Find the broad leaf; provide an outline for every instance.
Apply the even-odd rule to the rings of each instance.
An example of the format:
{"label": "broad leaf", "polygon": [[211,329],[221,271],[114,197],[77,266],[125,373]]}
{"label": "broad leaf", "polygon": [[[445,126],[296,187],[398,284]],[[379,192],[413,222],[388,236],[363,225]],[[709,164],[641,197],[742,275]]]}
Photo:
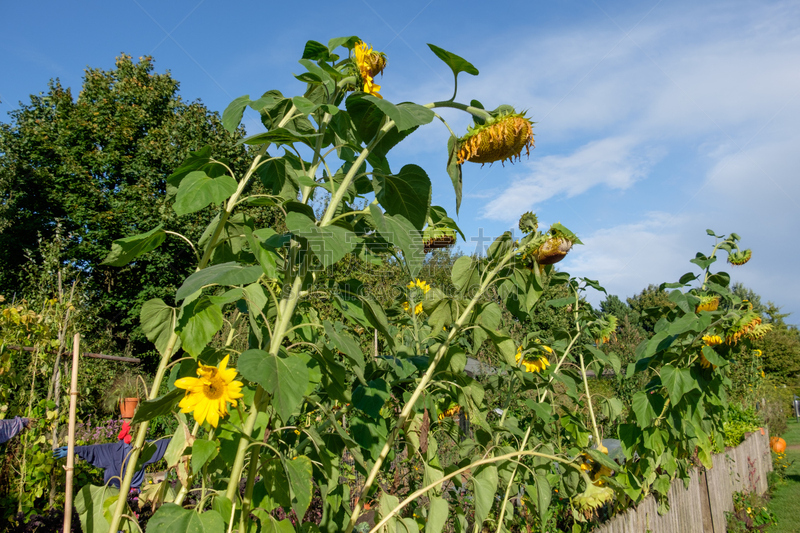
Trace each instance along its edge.
{"label": "broad leaf", "polygon": [[373,222],[381,237],[401,250],[411,277],[416,277],[421,268],[424,257],[423,245],[420,232],[402,215],[391,216],[383,214],[378,206],[371,204],[369,207]]}
{"label": "broad leaf", "polygon": [[179,186],[174,207],[175,212],[180,216],[198,211],[213,203],[221,204],[237,190],[237,183],[232,177],[225,175],[215,178],[209,177],[204,171],[193,171],[184,177]]}
{"label": "broad leaf", "polygon": [[358,239],[352,231],[334,224],[319,228],[312,219],[298,212],[289,212],[285,219],[287,228],[295,235],[306,240],[308,244],[308,248],[319,260],[324,267],[333,265],[354,249]]}
{"label": "broad leaf", "polygon": [[229,133],[233,134],[236,130],[241,122],[245,108],[249,105],[251,101],[249,95],[244,95],[233,100],[226,108],[223,112],[222,119],[223,126]]}
{"label": "broad leaf", "polygon": [[112,244],[111,250],[108,255],[101,264],[120,267],[125,265],[140,256],[151,251],[161,245],[166,238],[166,234],[161,225],[143,234],[114,240]]}
{"label": "broad leaf", "polygon": [[218,533],[226,530],[226,525],[217,511],[211,510],[199,513],[192,509],[186,509],[173,503],[166,503],[151,517],[147,525],[152,531],[191,533]]}
{"label": "broad leaf", "polygon": [[282,420],[286,421],[300,405],[309,382],[308,369],[301,359],[294,357],[285,358],[273,355],[261,350],[252,349],[244,352],[239,358],[237,366],[239,371],[244,378],[260,385],[272,396],[272,404],[276,409]]}
{"label": "broad leaf", "polygon": [[197,439],[192,443],[191,456],[192,473],[197,474],[202,468],[206,464],[215,457],[219,452],[219,447],[216,442],[203,439]]}
{"label": "broad leaf", "polygon": [[290,459],[286,459],[283,463],[287,474],[291,489],[292,497],[292,508],[298,517],[303,517],[310,504],[313,494],[313,485],[312,481],[313,471],[311,460],[307,457],[303,455]]}
{"label": "broad leaf", "polygon": [[691,375],[690,369],[686,368],[678,369],[668,364],[663,366],[660,372],[662,383],[666,388],[673,406],[676,406],[684,394],[695,388],[697,384],[695,380]]}
{"label": "broad leaf", "polygon": [[416,229],[421,230],[426,222],[431,199],[431,180],[421,167],[413,164],[404,165],[398,175],[387,175],[377,174],[373,183],[378,201],[384,208],[387,214],[402,216],[414,225]]}
{"label": "broad leaf", "polygon": [[199,298],[183,306],[179,320],[177,330],[182,341],[184,350],[193,357],[197,357],[211,340],[218,330],[222,327],[223,319],[221,308],[204,295]]}
{"label": "broad leaf", "polygon": [[459,56],[432,44],[428,43],[429,48],[443,61],[450,67],[456,78],[461,71],[476,76],[480,73],[470,62]]}
{"label": "broad leaf", "polygon": [[248,266],[242,265],[236,262],[228,262],[223,264],[213,265],[198,271],[189,276],[180,287],[176,293],[176,301],[179,301],[193,294],[204,287],[212,285],[221,285],[234,286],[251,284],[259,279],[262,273],[261,266]]}
{"label": "broad leaf", "polygon": [[498,484],[498,474],[496,465],[491,464],[480,466],[472,478],[475,501],[475,516],[476,524],[480,526],[488,516],[495,498]]}
{"label": "broad leaf", "polygon": [[176,405],[185,394],[185,390],[176,388],[162,396],[151,400],[147,400],[140,403],[131,422],[131,426],[141,422],[148,421],[158,416],[168,415],[173,412]]}
{"label": "broad leaf", "polygon": [[[143,304],[140,314],[141,327],[147,338],[154,343],[160,354],[164,355],[176,325],[177,309],[166,305],[159,297],[148,301]],[[180,348],[180,338],[178,338],[172,350],[173,355]]]}

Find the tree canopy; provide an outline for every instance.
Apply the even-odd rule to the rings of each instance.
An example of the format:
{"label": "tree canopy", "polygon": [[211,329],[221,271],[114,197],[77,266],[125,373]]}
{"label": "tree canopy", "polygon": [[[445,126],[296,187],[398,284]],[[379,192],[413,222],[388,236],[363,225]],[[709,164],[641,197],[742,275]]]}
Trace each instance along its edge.
{"label": "tree canopy", "polygon": [[26,285],[23,267],[30,261],[41,264],[42,258],[37,243],[51,241],[59,230],[64,237],[60,261],[76,268],[99,318],[98,327],[113,328],[117,350],[132,349],[141,338],[136,331],[141,303],[153,297],[170,298],[196,261],[191,247],[180,238],[171,238],[155,251],[122,268],[101,265],[114,239],[138,234],[161,225],[164,229],[184,234],[197,243],[210,210],[179,217],[168,203],[167,178],[192,151],[213,144],[216,156],[238,170],[249,161],[244,147],[236,142],[242,137],[225,132],[217,113],[209,111],[200,101],[186,102],[178,95],[179,83],[168,73],[155,73],[152,57],[141,57],[137,63],[123,53],[111,70],[87,68],[77,98],[56,79],[51,81],[46,92],[31,96],[29,103],[10,113],[11,121],[0,125],[0,250],[0,293],[21,295],[37,290]]}

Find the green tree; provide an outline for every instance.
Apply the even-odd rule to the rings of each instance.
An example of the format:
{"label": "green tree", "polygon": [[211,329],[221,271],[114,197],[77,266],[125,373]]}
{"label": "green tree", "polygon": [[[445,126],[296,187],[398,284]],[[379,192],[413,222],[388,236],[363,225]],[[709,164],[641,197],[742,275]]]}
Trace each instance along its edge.
{"label": "green tree", "polygon": [[226,133],[218,116],[198,101],[187,103],[178,94],[179,83],[168,73],[155,73],[151,57],[142,57],[137,63],[123,53],[112,70],[86,69],[78,99],[56,79],[50,82],[47,92],[31,96],[31,102],[10,113],[12,121],[0,125],[0,256],[0,294],[35,293],[38,287],[27,285],[23,267],[27,261],[42,262],[36,242],[52,240],[58,226],[65,239],[61,261],[76,267],[99,318],[96,328],[111,328],[117,350],[141,350],[144,346],[137,325],[141,304],[152,297],[170,298],[197,261],[191,247],[179,238],[170,238],[156,251],[122,268],[100,265],[114,239],[141,233],[161,225],[166,229],[183,233],[197,243],[210,210],[179,217],[167,202],[170,196],[166,179],[190,152],[212,143],[217,158],[240,170],[249,161],[245,149],[236,143],[240,136]]}
{"label": "green tree", "polygon": [[662,314],[661,312],[664,308],[671,309],[675,307],[675,304],[669,300],[668,292],[652,284],[638,294],[626,300],[632,311],[636,313],[640,318],[639,324],[647,333],[652,334],[656,323]]}

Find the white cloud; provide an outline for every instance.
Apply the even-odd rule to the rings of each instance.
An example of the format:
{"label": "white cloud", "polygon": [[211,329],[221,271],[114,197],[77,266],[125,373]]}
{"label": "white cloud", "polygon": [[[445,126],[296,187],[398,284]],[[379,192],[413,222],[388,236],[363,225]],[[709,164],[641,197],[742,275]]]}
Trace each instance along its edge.
{"label": "white cloud", "polygon": [[598,185],[604,185],[613,189],[626,189],[636,181],[644,177],[658,155],[657,151],[648,151],[636,146],[635,140],[629,137],[614,137],[590,142],[567,156],[553,155],[547,156],[522,165],[530,170],[524,176],[512,179],[511,185],[495,199],[488,203],[483,214],[484,218],[502,221],[510,221],[539,204],[558,195],[572,197],[581,194]]}

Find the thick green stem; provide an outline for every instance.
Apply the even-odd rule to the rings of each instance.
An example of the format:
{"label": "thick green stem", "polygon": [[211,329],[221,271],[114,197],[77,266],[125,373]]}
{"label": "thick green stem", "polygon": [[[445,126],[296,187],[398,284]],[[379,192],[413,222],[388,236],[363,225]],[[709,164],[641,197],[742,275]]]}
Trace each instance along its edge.
{"label": "thick green stem", "polygon": [[[498,525],[496,533],[500,533],[504,529],[502,525],[509,498],[511,487],[514,481],[518,467],[516,463],[508,482],[501,507],[498,519]],[[519,450],[521,452],[525,449],[531,430],[531,426],[529,426],[524,437]]]}
{"label": "thick green stem", "polygon": [[[118,533],[119,527],[124,510],[127,505],[127,497],[135,470],[134,466],[138,460],[139,455],[144,445],[147,431],[149,424],[149,420],[139,424],[135,442],[127,463],[124,476],[121,483],[119,497],[109,527],[109,533]],[[158,367],[148,398],[151,400],[156,398],[168,364],[173,354],[179,336],[174,332],[175,326],[175,317],[173,317],[173,322],[172,333],[169,340]]]}
{"label": "thick green stem", "polygon": [[[292,288],[289,294],[281,302],[283,310],[275,327],[273,336],[270,341],[270,355],[278,355],[283,340],[288,330],[292,315],[299,299],[303,280],[307,269],[307,256],[303,260],[293,281]],[[259,386],[252,406],[243,428],[243,433],[239,440],[237,452],[232,469],[226,493],[227,497],[232,500],[237,492],[247,450],[259,411],[258,407],[265,391]],[[293,246],[290,250],[296,250]]]}
{"label": "thick green stem", "polygon": [[514,256],[518,251],[511,250],[483,280],[478,290],[454,324],[447,337],[438,350],[411,396],[400,413],[396,426],[389,435],[378,457],[369,474],[361,491],[362,496],[357,501],[346,529],[344,533],[351,533],[360,515],[362,503],[372,486],[401,428],[405,427],[417,401],[431,380],[437,366],[447,352],[449,346],[472,312],[474,307],[497,275]]}
{"label": "thick green stem", "polygon": [[596,444],[599,449],[602,444],[602,440],[599,433],[592,403],[591,395],[589,387],[583,353],[579,351],[579,355],[581,372],[587,398],[587,402]]}
{"label": "thick green stem", "polygon": [[438,101],[423,105],[429,109],[442,107],[458,109],[469,113],[484,120],[489,120],[493,117],[490,113],[482,109],[452,101]]}
{"label": "thick green stem", "polygon": [[257,450],[251,452],[244,497],[243,496],[242,503],[240,525],[240,531],[244,532],[248,531],[250,510],[252,503],[252,498],[255,479],[258,469],[259,455]]}
{"label": "thick green stem", "polygon": [[485,464],[490,464],[525,456],[536,456],[574,466],[572,462],[560,457],[533,451],[516,451],[500,456],[487,458],[476,461],[441,478],[439,478],[428,485],[419,489],[410,495],[395,508],[384,516],[382,520],[371,529],[369,533],[376,533],[395,515],[410,503],[428,491],[455,477]]}
{"label": "thick green stem", "polygon": [[[314,156],[310,169],[309,167],[308,177],[315,180],[316,172],[322,159],[321,154],[322,144],[325,131],[332,117],[332,115],[326,112],[323,116],[318,129],[318,137],[314,152]],[[302,203],[307,204],[310,199],[312,188],[312,186],[302,186]]]}
{"label": "thick green stem", "polygon": [[357,158],[344,178],[339,188],[332,194],[330,202],[319,225],[322,227],[330,224],[334,216],[335,211],[341,202],[349,186],[359,169],[376,145],[395,124],[394,120],[388,120],[377,133],[375,137],[362,151]]}

